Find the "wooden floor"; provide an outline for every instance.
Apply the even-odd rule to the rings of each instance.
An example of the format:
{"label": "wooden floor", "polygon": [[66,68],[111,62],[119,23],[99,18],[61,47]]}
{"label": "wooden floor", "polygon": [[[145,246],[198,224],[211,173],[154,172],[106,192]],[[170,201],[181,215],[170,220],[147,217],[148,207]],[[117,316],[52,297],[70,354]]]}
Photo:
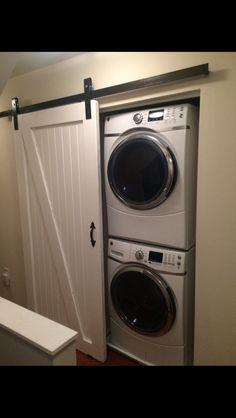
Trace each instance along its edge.
{"label": "wooden floor", "polygon": [[89,356],[82,353],[77,350],[76,355],[77,353],[77,365],[80,366],[140,366],[140,364],[133,360],[108,348],[108,357],[106,362],[102,363],[96,360]]}

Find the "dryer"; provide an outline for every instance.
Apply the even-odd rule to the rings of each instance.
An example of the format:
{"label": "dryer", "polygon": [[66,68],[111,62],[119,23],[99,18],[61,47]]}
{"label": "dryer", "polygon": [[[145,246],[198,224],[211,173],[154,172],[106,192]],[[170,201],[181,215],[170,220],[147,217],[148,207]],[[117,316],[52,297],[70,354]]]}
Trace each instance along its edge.
{"label": "dryer", "polygon": [[188,252],[168,250],[162,247],[152,246],[109,238],[108,246],[108,290],[110,332],[108,343],[110,347],[147,365],[183,365],[192,364],[193,360],[194,293],[194,275],[195,249],[193,248]]}
{"label": "dryer", "polygon": [[131,240],[163,245],[169,247],[188,250],[195,244],[195,224],[197,168],[198,110],[195,106],[187,104],[172,106],[160,107],[139,111],[133,111],[107,116],[105,120],[104,151],[105,187],[108,223],[108,235]]}

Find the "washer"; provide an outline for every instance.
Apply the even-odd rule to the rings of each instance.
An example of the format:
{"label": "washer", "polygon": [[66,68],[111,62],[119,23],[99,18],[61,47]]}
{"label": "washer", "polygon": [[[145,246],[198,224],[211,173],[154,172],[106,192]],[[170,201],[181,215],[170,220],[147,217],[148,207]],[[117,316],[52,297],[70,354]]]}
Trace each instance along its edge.
{"label": "washer", "polygon": [[135,359],[145,365],[183,365],[192,364],[193,360],[194,287],[194,261],[195,247],[188,252],[168,250],[164,248],[129,242],[110,238],[108,244],[108,289],[109,311],[109,330],[108,345],[112,348]]}
{"label": "washer", "polygon": [[187,250],[195,244],[195,220],[197,165],[198,109],[189,104],[174,106],[169,106],[134,112],[134,111],[107,116],[105,122],[104,151],[105,185],[109,236],[162,245],[169,247]]}

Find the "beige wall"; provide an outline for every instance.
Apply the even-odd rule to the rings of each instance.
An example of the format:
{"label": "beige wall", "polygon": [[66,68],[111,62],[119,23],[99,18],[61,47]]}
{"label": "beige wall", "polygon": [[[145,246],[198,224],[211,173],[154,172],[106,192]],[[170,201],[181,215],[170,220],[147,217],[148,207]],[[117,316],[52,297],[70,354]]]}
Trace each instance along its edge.
{"label": "beige wall", "polygon": [[[135,102],[146,99],[155,101],[159,97],[170,98],[187,92],[200,91],[200,124],[198,180],[197,226],[195,353],[195,364],[209,365],[236,364],[236,199],[236,145],[235,122],[236,96],[236,53],[178,53],[151,52],[133,53],[91,52],[55,65],[14,78],[8,82],[0,101],[0,110],[10,109],[10,97],[18,96],[21,106],[83,92],[83,78],[92,77],[95,89],[105,87],[209,62],[210,75],[204,78],[186,81],[176,84],[101,100],[101,107],[121,106],[123,102]],[[12,290],[8,290],[0,283],[0,294],[22,305],[26,305],[23,258],[12,132],[11,123],[5,118],[0,120],[0,192],[1,196],[0,215],[0,265],[8,266],[12,274]]]}

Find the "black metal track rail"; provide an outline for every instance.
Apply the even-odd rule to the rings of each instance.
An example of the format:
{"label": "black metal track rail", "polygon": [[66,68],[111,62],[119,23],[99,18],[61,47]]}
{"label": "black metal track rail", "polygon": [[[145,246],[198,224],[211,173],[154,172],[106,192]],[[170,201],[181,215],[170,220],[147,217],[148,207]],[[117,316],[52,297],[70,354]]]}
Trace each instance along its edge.
{"label": "black metal track rail", "polygon": [[154,86],[165,85],[174,82],[183,80],[189,78],[204,75],[208,75],[209,73],[208,64],[204,64],[192,67],[184,69],[171,72],[156,76],[122,84],[106,88],[96,90],[91,92],[92,98],[104,97],[110,95],[122,93],[138,89],[146,88]]}
{"label": "black metal track rail", "polygon": [[75,95],[43,102],[27,106],[21,107],[19,105],[16,98],[13,99],[18,105],[7,111],[0,112],[0,118],[10,116],[14,117],[15,130],[18,128],[16,119],[18,114],[23,114],[40,110],[51,108],[83,101],[85,101],[86,111],[86,118],[90,119],[91,117],[90,100],[103,97],[127,92],[135,90],[164,85],[194,77],[207,76],[209,73],[208,63],[190,67],[156,76],[125,83],[109,87],[96,90],[92,90],[92,79],[88,78],[84,80],[84,93],[77,94]]}

